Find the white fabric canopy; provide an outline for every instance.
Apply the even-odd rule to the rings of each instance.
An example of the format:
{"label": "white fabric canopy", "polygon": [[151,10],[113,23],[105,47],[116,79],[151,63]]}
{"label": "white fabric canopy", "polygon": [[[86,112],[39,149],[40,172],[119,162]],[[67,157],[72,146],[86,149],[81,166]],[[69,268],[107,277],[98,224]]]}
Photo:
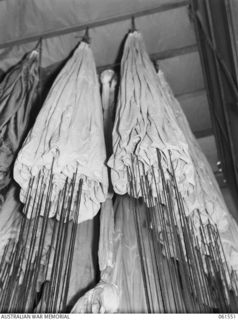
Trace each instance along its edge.
{"label": "white fabric canopy", "polygon": [[[163,153],[162,162],[165,169],[170,167],[170,154],[178,184],[183,196],[187,196],[194,189],[194,170],[191,159],[188,152],[188,147],[185,138],[177,124],[173,113],[168,109],[162,95],[157,86],[157,75],[150,59],[147,53],[140,33],[134,32],[129,34],[125,44],[121,67],[121,80],[118,98],[115,122],[113,132],[113,154],[108,163],[112,169],[111,176],[115,192],[119,194],[131,193],[127,175],[127,167],[132,167],[132,161],[131,157],[134,153],[143,164],[149,179],[152,180],[151,166],[158,168],[157,148]],[[141,196],[140,182],[139,177],[136,177],[137,191],[138,189],[137,197]],[[156,195],[156,189],[153,194]]]}
{"label": "white fabric canopy", "polygon": [[[209,218],[212,224],[216,223],[220,234],[222,243],[228,263],[233,269],[238,270],[238,248],[237,244],[238,226],[228,211],[212,171],[196,140],[193,135],[179,104],[168,85],[162,73],[157,76],[154,68],[146,52],[141,36],[137,31],[128,35],[122,60],[121,81],[116,114],[116,118],[113,131],[113,154],[109,161],[109,165],[112,169],[111,174],[113,186],[116,193],[121,194],[128,193],[138,198],[143,194],[140,184],[140,174],[134,168],[133,179],[137,193],[132,194],[126,168],[133,168],[132,154],[136,154],[140,163],[143,163],[149,184],[152,188],[153,196],[157,197],[150,168],[155,167],[155,173],[159,171],[156,150],[157,148],[162,155],[162,167],[170,180],[168,172],[172,173],[170,166],[170,155],[175,172],[178,188],[183,198],[185,207],[185,214],[191,217],[194,223],[197,235],[199,236],[200,216],[205,225]],[[162,187],[159,176],[158,175],[156,183],[160,191]]]}
{"label": "white fabric canopy", "polygon": [[208,218],[217,225],[220,234],[221,240],[229,265],[233,267],[233,269],[238,270],[238,225],[228,210],[225,203],[217,182],[210,166],[190,128],[187,120],[179,103],[175,97],[166,80],[162,71],[160,70],[158,74],[159,85],[162,89],[164,93],[164,97],[168,102],[168,106],[173,112],[179,126],[183,132],[188,144],[189,150],[195,169],[195,182],[194,195],[191,194],[190,204],[194,200],[193,204],[189,209],[190,214],[193,218],[193,221],[199,225],[199,218],[197,215],[198,210],[204,223],[206,223]]}
{"label": "white fabric canopy", "polygon": [[[49,171],[52,165],[53,158],[55,159],[53,168],[54,182],[54,189],[53,194],[57,195],[62,188],[65,181],[66,177],[72,178],[74,172],[78,169],[77,179],[76,183],[83,178],[83,187],[81,201],[80,205],[79,222],[92,218],[98,211],[100,207],[100,202],[104,201],[107,193],[108,185],[107,169],[104,164],[106,157],[103,129],[102,109],[97,74],[92,52],[88,45],[82,42],[69,60],[56,79],[40,112],[32,129],[29,133],[22,148],[19,153],[14,168],[14,179],[18,182],[21,187],[21,201],[25,203],[28,183],[31,176],[36,176],[41,169]],[[50,216],[54,216],[56,211],[56,204],[51,209]]]}

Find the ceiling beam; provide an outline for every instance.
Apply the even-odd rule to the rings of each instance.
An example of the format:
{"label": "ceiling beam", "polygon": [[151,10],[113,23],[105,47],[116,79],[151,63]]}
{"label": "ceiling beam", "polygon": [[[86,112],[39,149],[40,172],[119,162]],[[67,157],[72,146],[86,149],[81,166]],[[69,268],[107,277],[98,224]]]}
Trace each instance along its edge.
{"label": "ceiling beam", "polygon": [[214,135],[213,129],[211,128],[206,128],[208,129],[198,130],[200,131],[195,131],[193,132],[194,136],[198,139],[206,137],[213,135]]}
{"label": "ceiling beam", "polygon": [[[150,57],[152,61],[164,60],[167,59],[184,55],[199,51],[198,50],[198,48],[196,44],[193,45],[185,46],[184,47],[171,49],[155,53],[150,54]],[[99,73],[107,69],[114,69],[120,67],[120,63],[118,62],[116,63],[110,64],[97,67],[97,70]]]}
{"label": "ceiling beam", "polygon": [[183,7],[189,5],[189,0],[185,0],[183,1],[177,1],[170,3],[165,3],[153,8],[148,9],[144,10],[131,12],[123,15],[120,15],[107,18],[86,23],[87,24],[81,24],[73,26],[45,32],[38,34],[4,42],[0,44],[0,49],[1,49],[16,45],[20,45],[31,42],[36,42],[40,39],[45,39],[59,36],[72,33],[77,32],[84,30],[88,28],[94,28],[122,21],[129,20],[133,17],[135,18],[153,14]]}
{"label": "ceiling beam", "polygon": [[180,48],[176,48],[163,51],[153,54],[150,55],[151,60],[154,61],[159,60],[163,60],[171,58],[188,54],[193,53],[198,51],[198,48],[196,44],[192,44],[194,45],[185,46]]}
{"label": "ceiling beam", "polygon": [[204,88],[199,88],[201,89],[197,89],[193,91],[184,92],[179,94],[175,94],[175,97],[181,102],[183,100],[185,100],[193,98],[199,97],[203,95],[206,95],[206,89]]}

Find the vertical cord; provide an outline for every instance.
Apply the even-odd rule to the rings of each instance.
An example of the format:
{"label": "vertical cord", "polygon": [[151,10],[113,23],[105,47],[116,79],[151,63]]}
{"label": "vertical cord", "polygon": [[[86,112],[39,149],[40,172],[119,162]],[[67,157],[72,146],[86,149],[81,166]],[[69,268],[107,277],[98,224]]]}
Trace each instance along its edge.
{"label": "vertical cord", "polygon": [[130,32],[132,33],[136,31],[137,30],[136,27],[135,22],[135,18],[133,15],[131,18],[131,27]]}
{"label": "vertical cord", "polygon": [[39,54],[39,55],[38,74],[39,72],[39,84],[38,89],[39,99],[39,103],[42,108],[42,101],[43,103],[42,94],[42,67],[41,69],[42,65],[42,53],[43,49],[42,42],[43,41],[41,37],[39,40],[38,48]]}

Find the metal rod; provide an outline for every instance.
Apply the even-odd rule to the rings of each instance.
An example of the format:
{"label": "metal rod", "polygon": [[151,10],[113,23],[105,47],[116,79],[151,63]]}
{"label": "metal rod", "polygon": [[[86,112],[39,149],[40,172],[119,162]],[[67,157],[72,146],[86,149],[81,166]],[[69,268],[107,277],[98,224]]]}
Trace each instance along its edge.
{"label": "metal rod", "polygon": [[133,15],[136,18],[148,15],[156,14],[157,13],[180,8],[188,5],[189,1],[187,0],[185,1],[176,2],[170,3],[165,3],[153,8],[148,9],[124,14],[111,17],[91,22],[85,24],[81,24],[56,30],[50,31],[35,35],[13,40],[7,41],[0,44],[0,49],[16,45],[19,45],[31,42],[39,41],[39,38],[46,39],[72,33],[81,31],[87,28],[91,29],[94,28],[126,20],[130,20]]}

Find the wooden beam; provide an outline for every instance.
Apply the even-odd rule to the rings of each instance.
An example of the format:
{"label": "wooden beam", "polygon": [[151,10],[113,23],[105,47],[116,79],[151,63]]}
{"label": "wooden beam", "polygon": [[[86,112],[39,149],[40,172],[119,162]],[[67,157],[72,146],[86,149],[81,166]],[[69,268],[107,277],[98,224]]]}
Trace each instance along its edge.
{"label": "wooden beam", "polygon": [[175,95],[175,96],[179,101],[189,99],[198,97],[204,95],[206,95],[206,91],[205,88],[200,88],[202,89],[199,89],[192,91],[185,92],[181,94]]}
{"label": "wooden beam", "polygon": [[163,60],[171,58],[188,54],[199,51],[198,50],[198,48],[196,44],[192,44],[194,45],[191,45],[179,48],[171,49],[160,52],[159,53],[151,54],[150,57],[153,61],[159,60]]}
{"label": "wooden beam", "polygon": [[2,49],[10,46],[19,45],[31,42],[36,42],[40,39],[45,39],[59,36],[72,33],[77,32],[84,30],[88,28],[90,29],[122,21],[129,20],[133,17],[136,18],[148,15],[150,15],[166,11],[183,7],[189,5],[189,0],[180,1],[180,2],[176,1],[172,3],[165,3],[153,8],[148,9],[144,10],[131,12],[121,15],[111,17],[86,23],[64,28],[61,28],[57,30],[48,31],[43,33],[18,39],[7,41],[0,44],[0,49]]}
{"label": "wooden beam", "polygon": [[198,139],[206,137],[213,135],[214,135],[213,130],[212,128],[206,128],[208,129],[198,130],[200,131],[195,131],[193,132],[194,136]]}
{"label": "wooden beam", "polygon": [[[186,46],[184,47],[171,49],[155,53],[150,54],[150,57],[152,61],[165,60],[170,58],[179,56],[192,53],[198,51],[197,45],[192,45]],[[119,63],[115,63],[101,66],[97,67],[97,70],[99,73],[107,69],[114,69],[120,67],[120,63],[118,62]]]}

